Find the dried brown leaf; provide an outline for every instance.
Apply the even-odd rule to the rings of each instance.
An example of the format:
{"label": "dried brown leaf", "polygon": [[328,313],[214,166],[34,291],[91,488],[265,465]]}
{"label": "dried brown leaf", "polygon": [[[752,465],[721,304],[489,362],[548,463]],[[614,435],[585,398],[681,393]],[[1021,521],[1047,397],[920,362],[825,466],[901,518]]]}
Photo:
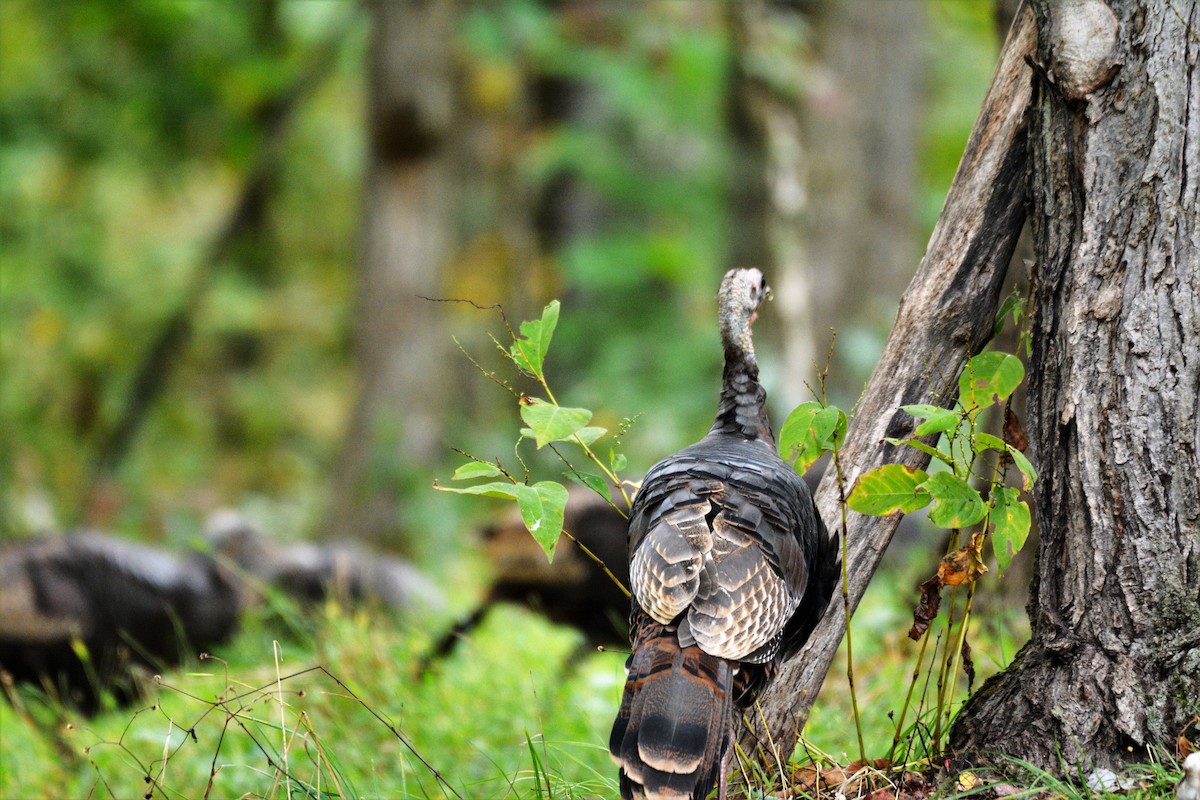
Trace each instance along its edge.
{"label": "dried brown leaf", "polygon": [[1181,760],[1191,753],[1200,750],[1200,715],[1196,715],[1187,723],[1177,736],[1176,744],[1178,756]]}
{"label": "dried brown leaf", "polygon": [[967,692],[968,696],[972,693],[973,685],[976,675],[975,669],[972,657],[972,648],[964,635],[961,651],[962,662],[964,671],[967,677]]}
{"label": "dried brown leaf", "polygon": [[930,625],[937,615],[940,605],[940,590],[941,586],[938,576],[935,575],[920,585],[921,595],[918,605],[914,610],[914,622],[908,634],[913,641],[919,640],[927,631]]}
{"label": "dried brown leaf", "polygon": [[1019,417],[1012,410],[1010,405],[1005,405],[1004,438],[1007,443],[1017,450],[1025,452],[1029,445],[1028,435]]}
{"label": "dried brown leaf", "polygon": [[973,534],[970,542],[944,557],[939,565],[937,576],[942,586],[957,586],[974,582],[979,576],[988,572],[987,566],[983,563],[982,548],[984,537],[981,532]]}
{"label": "dried brown leaf", "polygon": [[818,779],[818,771],[815,767],[808,765],[794,771],[792,775],[792,779],[793,785],[807,792],[812,793],[817,787]]}

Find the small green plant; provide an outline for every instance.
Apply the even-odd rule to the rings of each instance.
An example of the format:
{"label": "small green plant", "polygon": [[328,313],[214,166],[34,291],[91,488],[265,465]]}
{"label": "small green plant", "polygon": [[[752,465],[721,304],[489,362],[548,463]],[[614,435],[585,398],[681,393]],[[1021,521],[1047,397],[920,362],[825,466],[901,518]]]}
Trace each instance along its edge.
{"label": "small green plant", "polygon": [[[957,400],[951,409],[923,403],[901,407],[918,422],[912,437],[886,440],[897,447],[911,447],[931,456],[937,468],[927,470],[889,463],[865,473],[848,490],[839,453],[850,423],[844,411],[827,403],[824,388],[827,363],[815,395],[822,398],[799,405],[785,419],[778,436],[779,454],[801,475],[828,452],[837,478],[843,532],[848,510],[875,516],[910,513],[928,506],[931,523],[951,531],[948,549],[935,574],[923,584],[910,636],[921,643],[887,760],[891,763],[901,740],[927,734],[930,755],[938,750],[951,715],[951,703],[960,667],[972,681],[973,669],[967,637],[977,579],[988,572],[983,553],[989,539],[1001,575],[1025,543],[1032,522],[1028,503],[1020,496],[1031,489],[1038,475],[1024,453],[1024,435],[1010,408],[1011,396],[1024,378],[1024,365],[1015,354],[987,351],[968,360],[959,378]],[[538,397],[522,393],[472,359],[478,369],[516,397],[523,426],[513,449],[515,468],[498,458],[487,460],[459,450],[468,460],[453,475],[452,481],[480,481],[466,486],[434,485],[438,489],[462,494],[498,497],[516,501],[524,523],[551,560],[562,528],[568,490],[558,480],[530,481],[530,469],[521,449],[530,440],[538,451],[549,448],[565,466],[564,477],[590,489],[624,512],[635,485],[618,477],[627,460],[616,448],[630,421],[626,420],[617,434],[591,424],[591,410],[560,405],[546,376],[546,359],[561,310],[557,300],[546,305],[540,319],[523,322],[509,345],[493,340],[504,358],[537,385]],[[941,607],[941,592],[950,587],[945,629],[936,637],[942,658],[929,664],[927,682],[936,674],[936,707],[917,714],[919,721],[905,726],[916,686],[920,682],[931,626]],[[861,763],[868,763],[855,684],[852,635],[846,622],[847,677]],[[1015,296],[1004,302],[997,321],[997,331],[1009,316],[1019,324],[1024,301]],[[842,602],[849,604],[846,540],[842,536]],[[986,430],[989,411],[1003,410],[1003,436]],[[1020,474],[1020,488],[1005,485],[1010,465]],[[573,448],[584,456],[577,465],[567,455]],[[608,443],[606,457],[597,444]]]}
{"label": "small green plant", "polygon": [[[977,580],[989,571],[984,562],[984,548],[989,539],[1001,576],[1024,545],[1031,527],[1031,510],[1020,494],[1031,490],[1038,473],[1023,452],[1026,437],[1011,409],[1011,397],[1024,378],[1024,365],[1015,354],[987,351],[968,359],[959,378],[957,400],[951,409],[923,403],[900,407],[919,422],[911,437],[885,439],[894,446],[914,448],[930,456],[943,469],[930,471],[898,464],[883,465],[861,475],[845,500],[850,509],[868,515],[908,514],[930,505],[929,522],[951,531],[947,552],[934,575],[923,583],[910,637],[922,642],[888,759],[895,755],[920,673],[932,623],[941,607],[941,590],[949,586],[951,594],[936,685],[937,697],[930,747],[936,753],[952,714],[950,705],[961,663],[971,678],[973,671],[967,637]],[[1009,315],[1019,325],[1024,302],[1014,295],[1002,306],[996,324],[997,332]],[[986,416],[992,410],[1003,411],[1003,437],[985,430]],[[1021,477],[1021,489],[1006,484],[1009,464],[1015,466]],[[954,603],[962,586],[967,596],[960,611]],[[1027,348],[1027,335],[1020,340]]]}
{"label": "small green plant", "polygon": [[[535,380],[545,397],[525,395],[472,359],[477,368],[517,398],[520,416],[524,423],[514,448],[514,457],[520,469],[507,466],[498,458],[488,461],[458,450],[470,460],[456,470],[451,480],[498,479],[466,486],[445,486],[435,482],[434,488],[454,493],[502,498],[516,501],[524,524],[551,561],[561,533],[571,539],[598,564],[627,595],[628,591],[606,566],[563,527],[568,491],[562,482],[547,480],[530,483],[530,469],[521,454],[522,443],[532,440],[538,450],[549,447],[565,467],[564,477],[595,492],[624,515],[631,502],[630,484],[617,475],[626,466],[627,458],[618,450],[619,440],[633,420],[626,419],[614,436],[604,427],[589,425],[594,413],[587,409],[559,405],[546,376],[545,362],[561,310],[557,299],[545,306],[540,319],[522,322],[518,334],[507,328],[513,342],[507,346],[492,338],[500,352],[522,375]],[[558,445],[572,445],[580,450],[591,469],[573,463]],[[597,443],[609,439],[606,459],[597,452]],[[614,501],[614,490],[623,504]]]}
{"label": "small green plant", "polygon": [[[848,550],[845,533],[847,529],[845,484],[840,459],[840,442],[844,441],[848,426],[848,416],[838,407],[829,405],[827,401],[826,380],[836,338],[831,343],[824,367],[819,376],[820,401],[809,401],[798,406],[790,413],[780,430],[778,448],[781,458],[792,465],[799,474],[803,474],[826,452],[831,453],[837,479],[841,517],[841,588],[843,607],[849,608]],[[860,760],[866,763],[866,751],[854,673],[853,640],[849,617],[847,613],[844,633],[847,655],[846,672]]]}

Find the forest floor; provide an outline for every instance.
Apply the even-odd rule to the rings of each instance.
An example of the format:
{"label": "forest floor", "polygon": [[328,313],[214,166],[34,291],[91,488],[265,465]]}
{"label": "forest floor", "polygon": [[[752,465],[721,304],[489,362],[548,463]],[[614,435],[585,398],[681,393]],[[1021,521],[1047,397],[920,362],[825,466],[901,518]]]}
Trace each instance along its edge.
{"label": "forest floor", "polygon": [[[309,614],[279,603],[250,615],[238,636],[210,659],[148,679],[145,702],[83,718],[54,705],[33,687],[6,687],[12,703],[0,703],[0,797],[10,800],[29,798],[445,797],[482,798],[617,797],[616,774],[605,745],[624,679],[624,653],[585,651],[577,632],[550,624],[533,612],[510,606],[498,606],[453,653],[420,676],[418,665],[452,620],[403,620],[329,605]],[[855,618],[856,679],[866,761],[860,757],[842,654],[831,671],[778,797],[893,799],[939,797],[1081,798],[1108,795],[1011,764],[1001,773],[955,768],[926,759],[932,712],[926,710],[892,753],[895,727],[919,648],[905,637],[907,612],[895,602],[897,583],[885,579],[870,593]],[[986,617],[973,635],[976,685],[1008,662],[1027,633],[1020,615],[1007,612]],[[1166,756],[1110,785],[1132,798],[1167,798],[1180,769]],[[916,695],[929,707],[932,695],[926,670],[920,673]]]}

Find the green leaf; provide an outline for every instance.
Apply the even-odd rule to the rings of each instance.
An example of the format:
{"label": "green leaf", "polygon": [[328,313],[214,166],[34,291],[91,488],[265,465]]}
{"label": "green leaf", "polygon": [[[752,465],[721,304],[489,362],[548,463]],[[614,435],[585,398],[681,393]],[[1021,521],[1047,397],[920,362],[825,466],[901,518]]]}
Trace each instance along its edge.
{"label": "green leaf", "polygon": [[1007,451],[1008,446],[1003,440],[996,436],[988,433],[981,432],[976,434],[973,439],[973,450],[977,453],[981,453],[985,450],[990,449],[1002,451]]}
{"label": "green leaf", "polygon": [[993,548],[1001,575],[1024,545],[1031,527],[1031,514],[1027,502],[1018,499],[1018,489],[1007,487],[997,487],[993,489],[991,498],[993,507],[990,519],[994,526],[992,540]]}
{"label": "green leaf", "polygon": [[451,487],[434,484],[434,488],[443,491],[461,494],[476,495],[509,499],[517,499],[517,486],[521,485],[507,482],[493,482],[465,487]]}
{"label": "green leaf", "polygon": [[1003,302],[996,315],[993,330],[993,338],[999,336],[1003,329],[1006,317],[1011,313],[1012,320],[1014,324],[1019,324],[1020,318],[1024,311],[1025,307],[1025,299],[1018,294],[1014,292],[1007,297]]}
{"label": "green leaf", "polygon": [[611,491],[608,482],[602,477],[596,474],[582,470],[577,469],[563,473],[566,478],[593,491],[605,499],[611,501]]}
{"label": "green leaf", "polygon": [[522,518],[528,530],[543,548],[549,561],[553,560],[554,550],[562,530],[568,493],[566,487],[556,482],[542,481],[533,485],[517,484],[513,486]]}
{"label": "green leaf", "polygon": [[533,375],[539,379],[543,379],[543,363],[559,318],[560,306],[559,301],[553,300],[544,309],[541,319],[523,322],[520,326],[521,338],[516,339],[510,349],[510,355],[519,368]]}
{"label": "green leaf", "polygon": [[888,464],[869,471],[858,479],[847,498],[848,507],[860,513],[873,516],[884,516],[895,512],[909,513],[927,505],[931,497],[919,487],[930,477],[924,470],[897,464]]}
{"label": "green leaf", "polygon": [[1007,449],[1015,464],[1024,477],[1023,489],[1028,492],[1032,487],[1037,478],[1037,472],[1027,457],[1018,449],[1008,444]]}
{"label": "green leaf", "polygon": [[908,446],[918,450],[934,458],[936,458],[948,464],[952,464],[952,460],[945,454],[935,448],[915,439],[903,439],[891,437],[886,437],[883,441],[896,446]]}
{"label": "green leaf", "polygon": [[1024,367],[1020,359],[1011,354],[989,351],[977,355],[969,359],[963,370],[959,383],[960,401],[967,412],[973,412],[992,404],[997,397],[1001,402],[1008,397],[1024,378]]}
{"label": "green leaf", "polygon": [[788,415],[779,431],[778,448],[781,458],[790,463],[794,463],[796,471],[802,473],[807,470],[819,455],[816,438],[811,432],[816,415],[822,408],[819,402],[811,401],[799,405]]}
{"label": "green leaf", "polygon": [[610,449],[609,454],[610,464],[610,468],[614,473],[618,473],[627,467],[627,457],[623,454]]}
{"label": "green leaf", "polygon": [[958,411],[927,404],[905,405],[900,408],[913,417],[926,420],[914,430],[914,436],[925,436],[937,433],[944,433],[954,430],[960,421],[961,415]]}
{"label": "green leaf", "polygon": [[835,406],[827,406],[814,416],[813,427],[816,440],[823,450],[832,450],[836,442],[844,442],[848,426],[848,420],[845,413],[839,408]]}
{"label": "green leaf", "polygon": [[922,419],[926,419],[939,413],[946,410],[942,407],[930,404],[910,404],[899,407],[904,411],[915,418]]}
{"label": "green leaf", "polygon": [[589,446],[608,433],[607,428],[592,426],[588,426],[576,431],[575,435],[585,446]]}
{"label": "green leaf", "polygon": [[929,513],[930,520],[937,526],[947,528],[960,528],[972,525],[983,519],[987,512],[987,508],[980,495],[966,480],[949,472],[939,472],[929,477],[919,488],[924,489],[933,498],[934,504]]}
{"label": "green leaf", "polygon": [[536,398],[523,401],[520,409],[521,417],[529,426],[539,449],[548,443],[570,439],[576,432],[585,427],[591,418],[592,412],[586,409],[561,407]]}
{"label": "green leaf", "polygon": [[459,467],[452,476],[452,480],[464,480],[487,477],[494,477],[503,474],[497,465],[489,462],[472,461]]}
{"label": "green leaf", "polygon": [[784,460],[794,464],[796,471],[802,474],[825,452],[832,449],[835,441],[843,441],[847,427],[846,415],[835,406],[822,406],[819,402],[811,401],[797,406],[789,415],[780,430],[778,450]]}

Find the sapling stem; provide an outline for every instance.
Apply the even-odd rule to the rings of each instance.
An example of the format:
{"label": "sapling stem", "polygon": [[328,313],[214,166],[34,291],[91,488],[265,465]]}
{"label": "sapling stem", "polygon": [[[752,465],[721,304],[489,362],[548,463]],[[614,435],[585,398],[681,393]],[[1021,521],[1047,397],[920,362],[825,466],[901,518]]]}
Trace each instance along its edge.
{"label": "sapling stem", "polygon": [[839,504],[841,512],[841,547],[842,597],[845,610],[845,631],[847,650],[847,676],[852,706],[860,758],[863,764],[867,763],[866,755],[854,676],[853,653],[847,559],[848,561],[848,547],[846,539],[847,523],[847,506],[844,477],[840,462],[837,430],[833,436],[833,461],[836,473],[839,495]]}
{"label": "sapling stem", "polygon": [[888,755],[887,760],[891,764],[904,729],[904,725],[915,687],[919,679],[924,656],[930,636],[928,626],[921,637],[921,642],[917,660],[914,666],[909,685],[901,711],[900,716]]}

